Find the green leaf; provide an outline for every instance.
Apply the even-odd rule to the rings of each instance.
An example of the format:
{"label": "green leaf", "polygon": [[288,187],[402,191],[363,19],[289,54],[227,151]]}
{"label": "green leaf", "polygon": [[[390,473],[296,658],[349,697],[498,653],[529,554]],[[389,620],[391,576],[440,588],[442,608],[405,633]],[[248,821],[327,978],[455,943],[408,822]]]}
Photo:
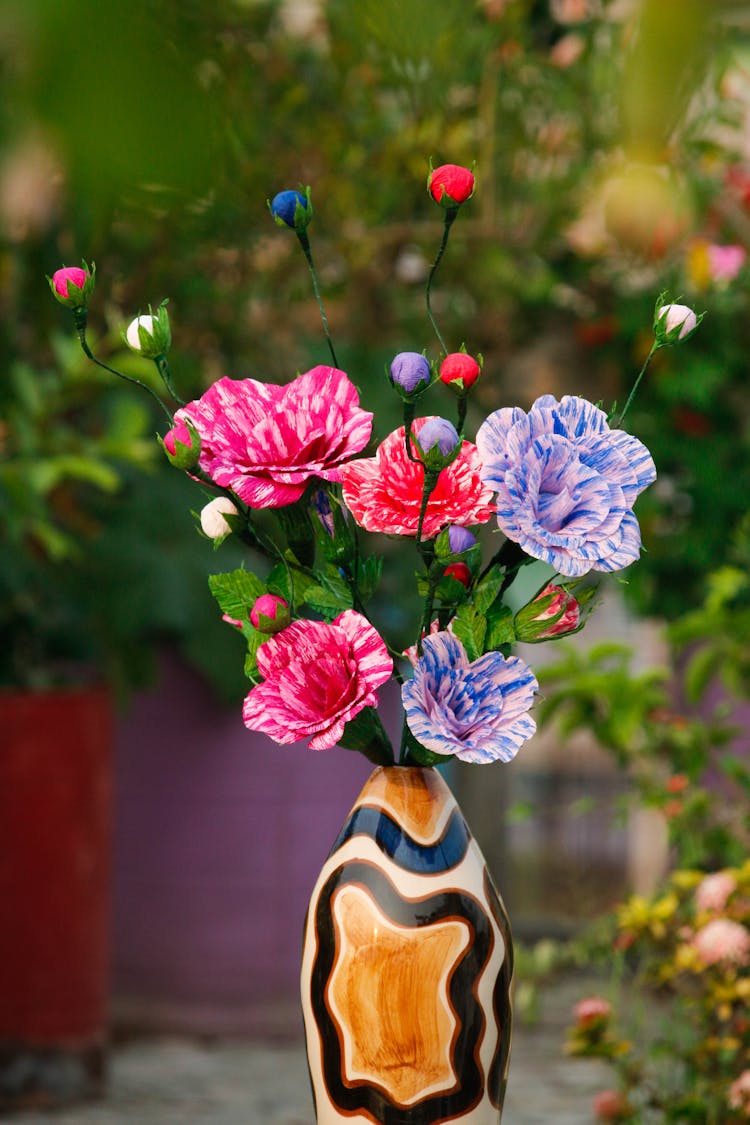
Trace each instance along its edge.
{"label": "green leaf", "polygon": [[361,597],[366,600],[374,594],[380,582],[383,568],[383,558],[379,556],[370,556],[363,560],[360,560],[358,569],[357,582]]}
{"label": "green leaf", "polygon": [[328,620],[331,620],[344,610],[353,608],[353,601],[351,591],[342,580],[338,585],[330,584],[312,585],[305,591],[304,602],[314,610]]}
{"label": "green leaf", "polygon": [[248,619],[250,610],[259,596],[266,592],[266,586],[257,576],[243,568],[231,572],[208,576],[209,587],[224,614],[244,622]]}
{"label": "green leaf", "polygon": [[266,582],[269,591],[284,598],[293,609],[304,602],[306,591],[315,584],[315,579],[283,563],[278,563],[269,573]]}
{"label": "green leaf", "polygon": [[262,643],[268,639],[267,635],[261,633],[250,624],[247,628],[243,627],[243,632],[247,640],[248,648],[245,658],[244,667],[244,675],[254,683],[260,682],[262,678],[258,672],[257,661],[257,652]]}
{"label": "green leaf", "polygon": [[516,640],[513,613],[510,607],[502,605],[487,613],[487,631],[485,637],[485,651],[495,651],[506,645],[511,644]]}
{"label": "green leaf", "polygon": [[689,702],[694,703],[698,702],[706,690],[710,682],[718,670],[721,661],[720,655],[713,646],[707,645],[697,651],[688,664],[685,675],[685,691]]}
{"label": "green leaf", "polygon": [[475,588],[473,595],[473,604],[480,613],[487,613],[498,595],[502,586],[505,575],[505,569],[498,565],[494,565],[487,574]]}
{"label": "green leaf", "polygon": [[465,605],[459,609],[452,622],[452,628],[454,633],[462,643],[470,661],[476,660],[485,651],[484,644],[487,627],[487,619],[471,605]]}
{"label": "green leaf", "polygon": [[339,744],[344,748],[361,753],[376,765],[391,765],[395,762],[392,745],[375,708],[366,706],[346,726]]}

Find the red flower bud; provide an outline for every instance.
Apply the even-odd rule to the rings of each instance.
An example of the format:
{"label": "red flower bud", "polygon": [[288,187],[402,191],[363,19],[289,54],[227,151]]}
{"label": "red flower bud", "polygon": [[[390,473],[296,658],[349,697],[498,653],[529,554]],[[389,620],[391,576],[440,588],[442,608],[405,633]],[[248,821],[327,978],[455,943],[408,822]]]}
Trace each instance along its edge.
{"label": "red flower bud", "polygon": [[264,594],[257,598],[250,612],[250,619],[254,627],[263,633],[270,634],[278,632],[289,624],[290,616],[288,603],[281,597],[271,594]]}
{"label": "red flower bud", "polygon": [[470,587],[472,579],[471,572],[466,563],[462,562],[456,562],[445,568],[444,575],[452,577],[462,584],[467,589]]}
{"label": "red flower bud", "polygon": [[455,384],[461,389],[467,389],[475,383],[481,372],[481,366],[474,357],[462,352],[448,354],[441,364],[439,372],[440,380],[446,384]]}
{"label": "red flower bud", "polygon": [[428,180],[428,190],[437,203],[448,207],[457,206],[469,199],[474,191],[475,178],[472,172],[467,168],[452,164],[445,164],[432,171]]}

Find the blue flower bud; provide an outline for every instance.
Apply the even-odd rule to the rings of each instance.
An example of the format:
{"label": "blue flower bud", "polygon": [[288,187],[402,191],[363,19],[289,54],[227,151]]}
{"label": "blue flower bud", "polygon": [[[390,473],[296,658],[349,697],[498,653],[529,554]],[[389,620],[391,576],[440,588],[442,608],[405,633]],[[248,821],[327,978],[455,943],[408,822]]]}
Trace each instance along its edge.
{"label": "blue flower bud", "polygon": [[286,190],[277,194],[269,204],[270,211],[278,225],[297,230],[305,230],[312,217],[312,207],[309,195],[305,196],[301,192],[294,190]]}

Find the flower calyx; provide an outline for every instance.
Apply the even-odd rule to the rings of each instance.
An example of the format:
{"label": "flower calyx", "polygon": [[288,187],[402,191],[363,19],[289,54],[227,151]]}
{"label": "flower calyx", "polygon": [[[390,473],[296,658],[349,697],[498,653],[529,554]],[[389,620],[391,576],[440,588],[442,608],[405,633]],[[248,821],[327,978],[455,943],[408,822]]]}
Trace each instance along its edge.
{"label": "flower calyx", "polygon": [[177,421],[173,427],[164,437],[158,439],[170,463],[177,468],[183,470],[193,469],[198,463],[201,451],[201,440],[199,432],[188,419]]}
{"label": "flower calyx", "polygon": [[405,402],[412,402],[425,390],[429,387],[432,381],[432,374],[430,364],[426,357],[421,353],[410,351],[405,351],[397,354],[391,362],[387,370],[389,381]]}
{"label": "flower calyx", "polygon": [[148,314],[138,315],[132,320],[123,336],[124,341],[131,350],[149,359],[156,359],[167,354],[171,345],[171,329],[166,306],[168,302],[165,298],[154,315],[150,306]]}
{"label": "flower calyx", "polygon": [[581,583],[572,582],[557,584],[547,584],[523,607],[514,616],[515,633],[518,640],[527,643],[538,643],[578,632],[584,625],[591,608],[589,604],[595,593],[595,587],[587,587],[576,596],[573,592]]}
{"label": "flower calyx", "polygon": [[291,618],[289,605],[284,598],[273,594],[267,593],[257,598],[250,612],[250,619],[253,626],[261,633],[269,635],[279,632],[289,624]]}

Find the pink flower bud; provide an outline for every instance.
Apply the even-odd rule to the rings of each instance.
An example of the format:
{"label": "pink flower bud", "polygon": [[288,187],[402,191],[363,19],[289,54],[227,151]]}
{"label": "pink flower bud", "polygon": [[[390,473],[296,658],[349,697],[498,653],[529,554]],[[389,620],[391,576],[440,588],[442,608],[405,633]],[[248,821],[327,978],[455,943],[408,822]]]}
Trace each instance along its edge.
{"label": "pink flower bud", "polygon": [[461,204],[470,198],[474,190],[475,178],[472,172],[467,168],[452,164],[445,164],[432,171],[428,180],[428,189],[434,200],[444,206],[453,207]]}
{"label": "pink flower bud", "polygon": [[526,642],[538,642],[566,635],[577,629],[580,622],[580,607],[576,598],[563,587],[548,584],[536,597],[516,614],[515,627],[518,640]]}
{"label": "pink flower bud", "polygon": [[699,320],[694,311],[687,306],[680,304],[669,304],[661,307],[657,313],[655,328],[658,337],[660,335],[668,342],[685,339],[698,327]]}
{"label": "pink flower bud", "polygon": [[281,597],[271,594],[264,594],[257,598],[250,612],[250,619],[254,627],[261,632],[269,634],[278,632],[289,624],[290,616],[288,603]]}
{"label": "pink flower bud", "polygon": [[84,262],[82,267],[63,267],[57,270],[48,281],[52,293],[58,302],[74,310],[85,308],[95,283],[95,267],[92,262],[90,269]]}
{"label": "pink flower bud", "polygon": [[470,388],[477,380],[481,372],[481,365],[474,357],[462,352],[447,354],[440,367],[439,376],[441,381],[446,384],[454,384],[461,390]]}
{"label": "pink flower bud", "polygon": [[52,278],[54,287],[57,293],[66,299],[71,295],[68,290],[68,285],[71,281],[78,289],[82,290],[85,284],[87,277],[86,271],[79,267],[66,267],[55,271]]}
{"label": "pink flower bud", "polygon": [[164,437],[162,443],[164,449],[171,464],[181,469],[192,469],[198,462],[201,450],[201,439],[196,429],[188,422],[182,419],[176,421],[174,426]]}

